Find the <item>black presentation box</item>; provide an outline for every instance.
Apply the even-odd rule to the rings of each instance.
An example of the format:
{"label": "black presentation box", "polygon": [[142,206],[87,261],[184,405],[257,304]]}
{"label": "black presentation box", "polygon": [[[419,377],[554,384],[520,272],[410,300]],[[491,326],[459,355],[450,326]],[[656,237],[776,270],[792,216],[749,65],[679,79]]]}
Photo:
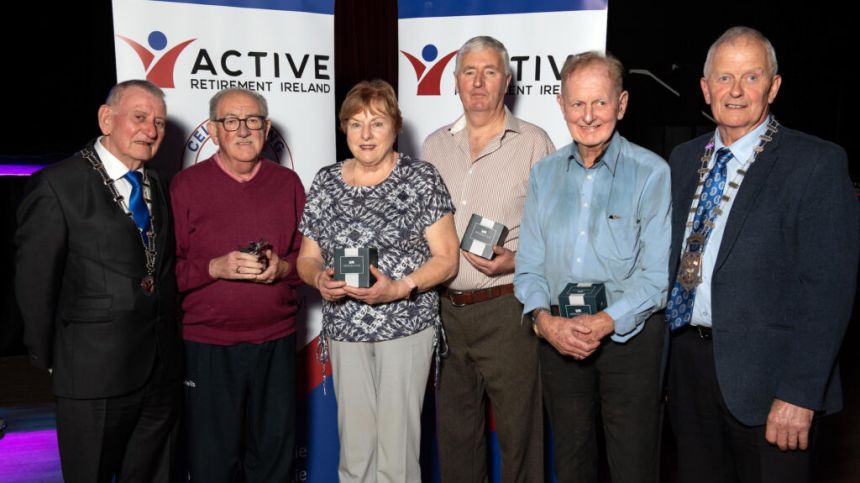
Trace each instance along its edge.
{"label": "black presentation box", "polygon": [[581,315],[594,315],[607,307],[607,303],[605,287],[603,283],[569,283],[559,296],[559,311],[561,316],[569,318],[575,317]]}
{"label": "black presentation box", "polygon": [[334,267],[335,273],[334,280],[346,281],[348,286],[363,288],[367,288],[373,285],[377,279],[370,273],[369,266],[372,265],[377,266],[378,260],[378,252],[377,248],[335,248]]}

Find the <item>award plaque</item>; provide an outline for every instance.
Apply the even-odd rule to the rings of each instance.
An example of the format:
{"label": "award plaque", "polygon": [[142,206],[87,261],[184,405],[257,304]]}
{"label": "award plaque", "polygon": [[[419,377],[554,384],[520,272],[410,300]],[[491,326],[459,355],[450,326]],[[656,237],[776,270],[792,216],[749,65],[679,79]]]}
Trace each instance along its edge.
{"label": "award plaque", "polygon": [[606,289],[603,283],[568,283],[559,296],[559,312],[562,317],[572,318],[581,315],[594,315],[607,307]]}
{"label": "award plaque", "polygon": [[508,233],[508,228],[500,223],[494,221],[476,214],[472,214],[468,225],[460,244],[460,248],[463,250],[489,260],[494,257],[493,246],[503,244]]}
{"label": "award plaque", "polygon": [[378,252],[377,248],[335,248],[334,265],[334,280],[346,281],[347,285],[360,288],[368,288],[374,284],[376,280],[374,276],[370,273],[369,266],[377,266],[378,260]]}

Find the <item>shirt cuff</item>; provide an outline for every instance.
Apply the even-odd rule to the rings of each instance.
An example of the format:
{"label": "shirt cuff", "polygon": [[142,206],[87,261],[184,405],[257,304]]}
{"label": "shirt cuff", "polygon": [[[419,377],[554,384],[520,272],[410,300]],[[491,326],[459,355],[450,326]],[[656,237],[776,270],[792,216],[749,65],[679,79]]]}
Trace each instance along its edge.
{"label": "shirt cuff", "polygon": [[533,292],[528,294],[523,302],[524,309],[523,312],[524,315],[529,313],[538,308],[544,308],[549,309],[551,305],[549,298],[546,294],[539,292]]}
{"label": "shirt cuff", "polygon": [[604,310],[614,321],[614,332],[619,335],[623,335],[633,331],[637,326],[635,318],[626,310],[625,304],[616,303],[611,305]]}

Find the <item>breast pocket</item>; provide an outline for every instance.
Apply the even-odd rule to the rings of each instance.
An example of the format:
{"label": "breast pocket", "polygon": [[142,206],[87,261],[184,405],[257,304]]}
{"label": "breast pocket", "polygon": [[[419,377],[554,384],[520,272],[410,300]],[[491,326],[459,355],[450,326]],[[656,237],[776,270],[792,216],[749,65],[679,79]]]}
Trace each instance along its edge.
{"label": "breast pocket", "polygon": [[639,237],[640,225],[639,220],[621,215],[612,214],[603,219],[598,228],[601,235],[596,247],[596,251],[605,256],[611,260],[622,261],[627,261],[635,258],[638,252],[639,246]]}

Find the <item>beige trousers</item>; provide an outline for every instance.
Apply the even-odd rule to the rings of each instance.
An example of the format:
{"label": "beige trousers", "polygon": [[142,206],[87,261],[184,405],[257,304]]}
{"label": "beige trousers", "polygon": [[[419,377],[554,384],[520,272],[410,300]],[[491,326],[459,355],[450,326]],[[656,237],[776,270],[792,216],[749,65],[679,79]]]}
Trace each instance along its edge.
{"label": "beige trousers", "polygon": [[433,351],[434,327],[410,336],[389,341],[372,343],[331,341],[331,358],[338,413],[338,428],[340,439],[339,481],[343,483],[421,482],[421,472],[419,464],[421,425],[421,413]]}

